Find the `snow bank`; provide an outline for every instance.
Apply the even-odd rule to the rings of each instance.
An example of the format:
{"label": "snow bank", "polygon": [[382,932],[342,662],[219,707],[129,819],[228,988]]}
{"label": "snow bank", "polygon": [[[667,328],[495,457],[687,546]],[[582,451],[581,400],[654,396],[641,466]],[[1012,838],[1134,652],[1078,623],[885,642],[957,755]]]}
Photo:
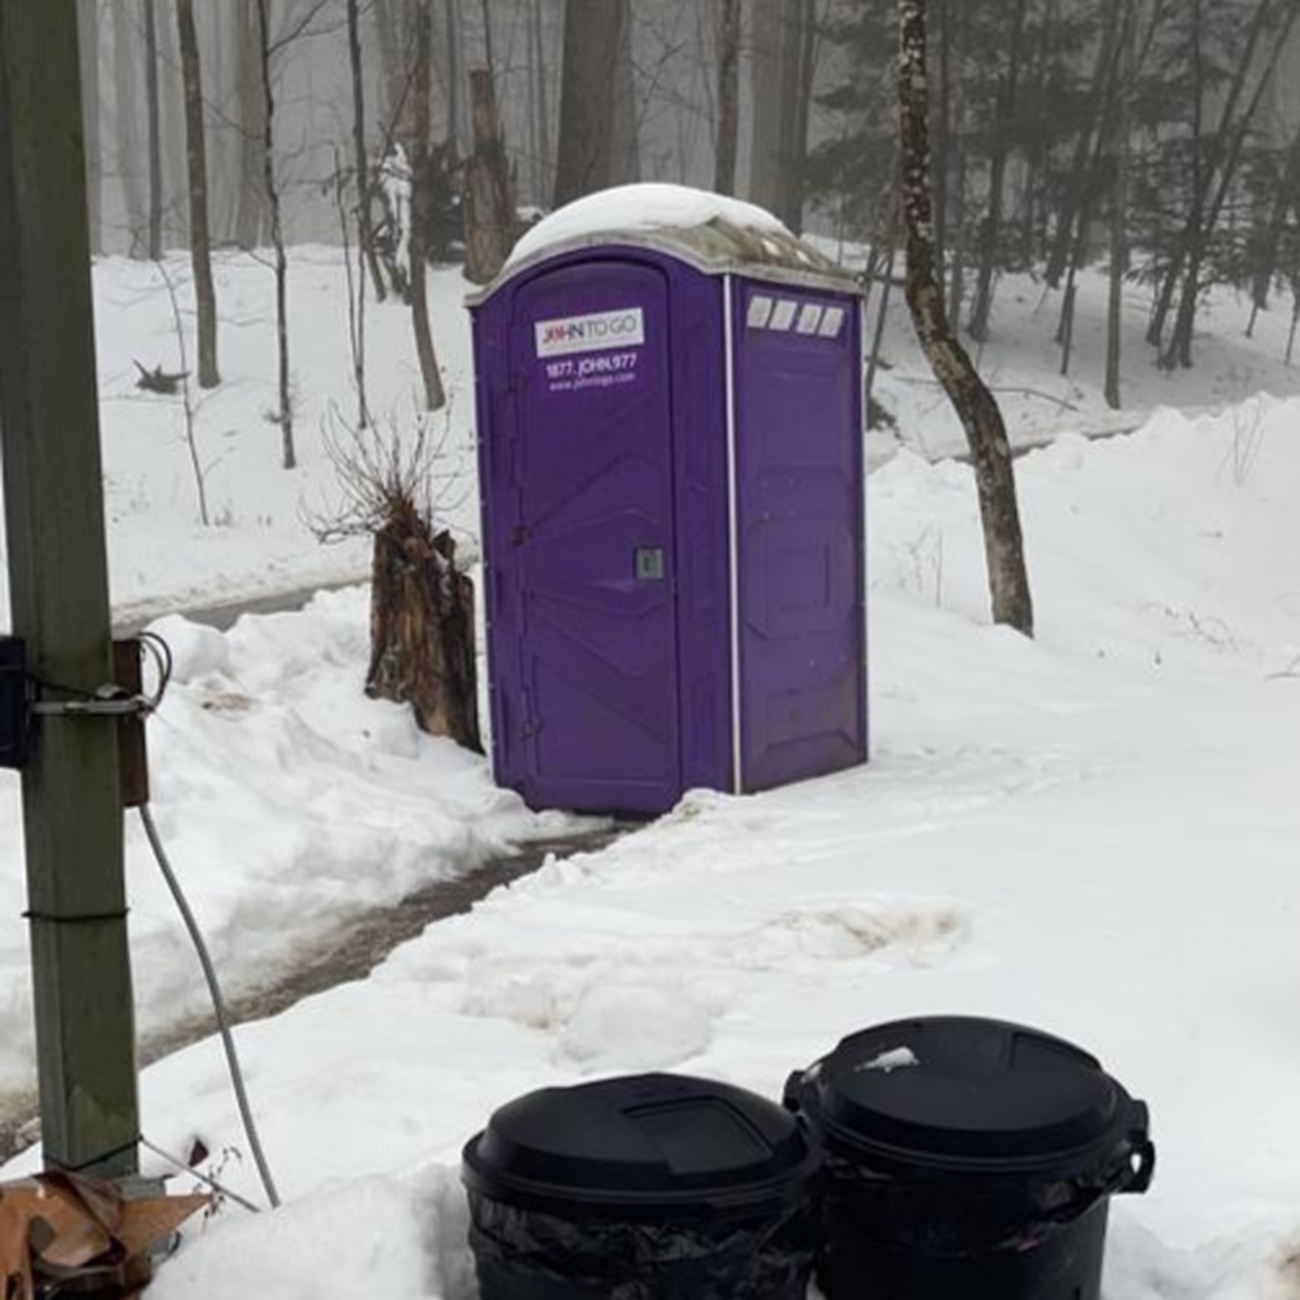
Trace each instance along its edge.
{"label": "snow bank", "polygon": [[690,228],[721,219],[741,229],[789,234],[784,224],[764,209],[746,202],[679,185],[656,183],[616,187],[578,199],[541,220],[520,238],[507,261],[506,270],[558,243],[612,232],[670,227]]}
{"label": "snow bank", "polygon": [[352,1300],[365,1294],[409,1300],[469,1300],[472,1263],[465,1240],[466,1219],[459,1191],[445,1171],[436,1170],[417,1178],[368,1178],[342,1184],[273,1215],[243,1218],[199,1240],[160,1273],[149,1294],[157,1300],[224,1300],[251,1295],[274,1296],[278,1300]]}
{"label": "snow bank", "polygon": [[[396,902],[417,887],[467,870],[521,838],[567,823],[561,816],[535,817],[515,796],[495,789],[482,759],[420,732],[405,707],[366,699],[362,691],[368,656],[368,594],[353,589],[319,596],[304,613],[244,618],[225,635],[172,616],[153,626],[177,650],[177,676],[149,732],[154,815],[232,996],[285,971],[329,929],[369,907]],[[139,1025],[148,1036],[208,1010],[196,964],[137,821],[130,818],[127,839],[132,942]],[[16,777],[0,772],[0,979],[0,1092],[31,1082],[32,1032]]]}
{"label": "snow bank", "polygon": [[[1300,578],[1296,578],[1294,501],[1300,500],[1300,401],[1260,397],[1217,416],[1187,417],[1166,409],[1137,434],[1094,442],[1070,436],[1017,462],[1017,479],[1040,642],[1066,650],[1158,668],[1173,665],[1283,671],[1300,655]],[[973,619],[985,619],[987,606],[977,504],[969,469],[954,462],[932,465],[905,451],[872,476],[868,493],[873,587],[902,592]]]}

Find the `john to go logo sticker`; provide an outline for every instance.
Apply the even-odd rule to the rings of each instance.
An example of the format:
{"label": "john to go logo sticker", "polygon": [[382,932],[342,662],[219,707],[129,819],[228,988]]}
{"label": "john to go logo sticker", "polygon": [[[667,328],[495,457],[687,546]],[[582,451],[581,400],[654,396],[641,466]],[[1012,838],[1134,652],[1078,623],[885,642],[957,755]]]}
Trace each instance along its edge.
{"label": "john to go logo sticker", "polygon": [[537,357],[542,358],[637,347],[645,344],[644,311],[638,306],[613,311],[535,322]]}

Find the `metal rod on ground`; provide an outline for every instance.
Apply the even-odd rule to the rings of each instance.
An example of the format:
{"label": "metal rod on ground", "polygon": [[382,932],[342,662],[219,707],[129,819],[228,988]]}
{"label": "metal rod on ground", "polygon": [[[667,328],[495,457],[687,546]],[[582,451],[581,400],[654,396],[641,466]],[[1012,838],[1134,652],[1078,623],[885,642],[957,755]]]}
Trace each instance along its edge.
{"label": "metal rod on ground", "polygon": [[[35,673],[73,689],[93,691],[112,679],[76,14],[72,0],[34,4],[29,0],[0,0],[0,422],[13,631],[25,640]],[[128,950],[116,722],[104,717],[46,717],[22,782],[42,1130],[46,1164],[111,1178],[135,1174],[139,1131],[133,1001]]]}

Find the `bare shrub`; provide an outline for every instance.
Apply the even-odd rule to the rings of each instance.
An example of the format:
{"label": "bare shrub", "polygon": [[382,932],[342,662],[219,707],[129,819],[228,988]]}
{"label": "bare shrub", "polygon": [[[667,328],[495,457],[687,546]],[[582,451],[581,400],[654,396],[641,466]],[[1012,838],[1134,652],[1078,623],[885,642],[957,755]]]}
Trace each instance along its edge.
{"label": "bare shrub", "polygon": [[417,420],[413,434],[404,438],[395,421],[361,430],[345,424],[335,414],[323,436],[343,498],[335,512],[308,517],[316,538],[324,542],[365,535],[372,536],[371,653],[365,687],[368,696],[412,705],[418,726],[431,735],[445,736],[474,751],[482,750],[477,713],[473,583],[458,567],[452,530],[436,526],[439,503],[469,491],[459,470],[445,468],[446,431],[441,439],[432,437],[428,420]]}

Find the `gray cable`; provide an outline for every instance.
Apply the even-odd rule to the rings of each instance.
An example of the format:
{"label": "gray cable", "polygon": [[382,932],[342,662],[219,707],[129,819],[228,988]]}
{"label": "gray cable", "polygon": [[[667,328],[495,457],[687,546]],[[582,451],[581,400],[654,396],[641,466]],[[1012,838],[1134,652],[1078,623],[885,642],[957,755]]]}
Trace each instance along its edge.
{"label": "gray cable", "polygon": [[247,1095],[242,1071],[238,1058],[224,1000],[208,949],[160,839],[148,805],[142,805],[139,810],[148,840],[196,950],[208,986],[236,1100],[248,1142],[270,1205],[277,1208],[281,1203],[263,1151]]}

